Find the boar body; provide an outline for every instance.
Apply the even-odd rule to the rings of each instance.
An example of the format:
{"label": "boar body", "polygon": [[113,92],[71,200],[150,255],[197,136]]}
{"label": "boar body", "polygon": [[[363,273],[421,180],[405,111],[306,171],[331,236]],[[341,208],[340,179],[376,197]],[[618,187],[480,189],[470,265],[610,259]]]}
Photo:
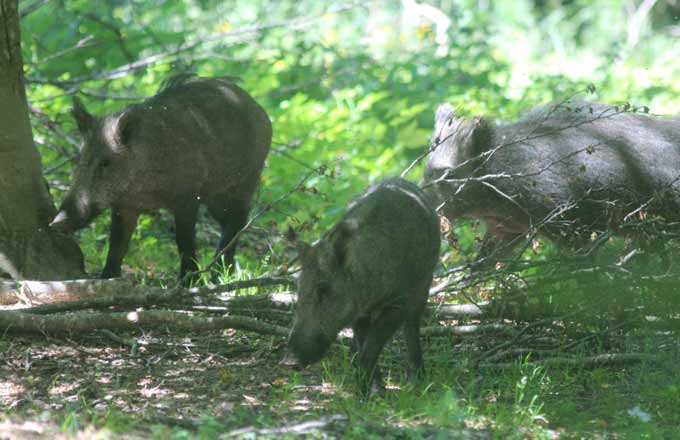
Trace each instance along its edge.
{"label": "boar body", "polygon": [[[243,90],[226,80],[195,78],[183,75],[169,80],[158,94],[139,104],[133,104],[114,114],[98,119],[89,114],[76,98],[73,113],[84,140],[80,159],[71,188],[51,226],[67,232],[84,227],[103,209],[111,208],[111,227],[109,253],[102,277],[119,277],[121,263],[139,214],[165,207],[175,213],[176,237],[181,260],[181,276],[196,269],[194,236],[198,207],[204,203],[223,229],[217,251],[225,247],[246,221],[249,210],[271,142],[271,124],[265,111]],[[233,262],[234,246],[226,254],[225,263]]]}
{"label": "boar body", "polygon": [[634,216],[637,208],[645,208],[638,214],[653,213],[668,219],[679,219],[680,209],[680,118],[650,117],[627,108],[587,102],[568,102],[537,107],[516,124],[494,125],[482,118],[467,119],[456,116],[448,103],[440,106],[436,113],[433,147],[426,160],[423,188],[436,199],[443,214],[450,220],[466,217],[483,219],[488,225],[481,256],[491,248],[519,241],[534,228],[554,241],[575,248],[582,248],[595,237],[618,227]]}
{"label": "boar body", "polygon": [[423,366],[419,335],[420,319],[426,303],[435,265],[438,259],[440,236],[437,216],[425,195],[416,185],[399,178],[392,178],[373,186],[349,206],[343,217],[329,233],[312,246],[302,244],[298,247],[302,266],[295,319],[288,341],[288,351],[283,364],[305,365],[318,361],[343,327],[351,325],[354,335],[353,346],[356,352],[362,391],[366,392],[372,384],[379,387],[380,375],[376,363],[384,345],[403,324],[408,353],[409,373],[422,374]]}

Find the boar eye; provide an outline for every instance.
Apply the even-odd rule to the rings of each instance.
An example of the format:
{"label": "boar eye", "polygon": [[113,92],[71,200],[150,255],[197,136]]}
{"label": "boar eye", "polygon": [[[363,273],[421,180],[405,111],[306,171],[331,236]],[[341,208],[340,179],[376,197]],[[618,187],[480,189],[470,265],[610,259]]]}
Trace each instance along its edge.
{"label": "boar eye", "polygon": [[99,163],[100,168],[105,168],[109,166],[110,166],[111,162],[110,159],[105,159],[107,158],[100,160],[100,165]]}

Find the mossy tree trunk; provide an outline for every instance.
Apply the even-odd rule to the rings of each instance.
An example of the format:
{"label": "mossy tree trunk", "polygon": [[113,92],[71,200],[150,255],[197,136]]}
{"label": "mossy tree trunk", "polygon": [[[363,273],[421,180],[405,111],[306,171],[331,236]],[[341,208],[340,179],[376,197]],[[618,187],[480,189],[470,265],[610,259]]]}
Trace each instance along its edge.
{"label": "mossy tree trunk", "polygon": [[40,157],[33,141],[24,86],[23,63],[21,55],[18,0],[0,0],[0,277],[8,275],[13,278],[52,280],[82,277],[84,273],[82,253],[73,239],[56,233],[46,227],[56,211],[42,175]]}

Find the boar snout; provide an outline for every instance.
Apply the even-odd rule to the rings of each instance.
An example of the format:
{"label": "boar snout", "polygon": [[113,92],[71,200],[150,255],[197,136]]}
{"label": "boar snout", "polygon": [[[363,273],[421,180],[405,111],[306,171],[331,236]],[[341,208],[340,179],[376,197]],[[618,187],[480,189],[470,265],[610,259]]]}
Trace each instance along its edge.
{"label": "boar snout", "polygon": [[333,340],[328,338],[321,333],[315,333],[305,332],[306,334],[299,332],[293,331],[290,336],[288,343],[288,348],[287,353],[282,362],[288,359],[288,364],[293,363],[302,367],[315,363],[321,359]]}
{"label": "boar snout", "polygon": [[99,209],[89,210],[84,217],[77,214],[75,215],[67,209],[62,208],[48,225],[52,229],[68,234],[72,233],[77,230],[84,228],[90,221],[93,218],[99,213]]}
{"label": "boar snout", "polygon": [[97,204],[90,200],[86,192],[79,192],[69,194],[64,201],[56,215],[49,225],[49,227],[64,233],[71,233],[84,227],[101,211]]}
{"label": "boar snout", "polygon": [[49,225],[50,228],[54,229],[63,233],[72,233],[75,229],[71,220],[69,216],[65,210],[60,210],[54,218]]}

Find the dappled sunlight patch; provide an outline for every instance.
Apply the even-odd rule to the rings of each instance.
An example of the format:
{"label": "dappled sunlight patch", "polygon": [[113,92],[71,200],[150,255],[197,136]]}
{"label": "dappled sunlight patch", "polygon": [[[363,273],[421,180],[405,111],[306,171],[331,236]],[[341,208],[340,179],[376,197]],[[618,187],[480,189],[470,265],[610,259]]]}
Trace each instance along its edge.
{"label": "dappled sunlight patch", "polygon": [[158,386],[153,386],[153,382],[158,382],[158,379],[148,377],[144,382],[144,385],[140,387],[138,391],[139,395],[145,398],[150,398],[152,397],[157,398],[166,397],[174,394],[173,390],[160,386],[165,383],[162,381]]}
{"label": "dappled sunlight patch", "polygon": [[21,397],[27,389],[23,385],[15,383],[14,381],[0,381],[0,401],[4,405],[10,406],[17,403],[17,399]]}
{"label": "dappled sunlight patch", "polygon": [[323,382],[321,388],[320,393],[323,395],[332,395],[337,394],[339,390],[338,389],[333,383],[327,382]]}
{"label": "dappled sunlight patch", "polygon": [[291,388],[292,394],[288,408],[293,411],[305,411],[322,409],[328,401],[328,397],[337,395],[337,390],[334,385],[327,383],[323,383],[320,385],[298,385]]}
{"label": "dappled sunlight patch", "polygon": [[264,403],[259,399],[255,396],[243,394],[242,397],[243,400],[242,405],[247,406],[255,406],[255,407],[264,405]]}
{"label": "dappled sunlight patch", "polygon": [[398,383],[393,382],[390,380],[385,383],[385,390],[390,391],[399,391],[402,389],[402,385]]}
{"label": "dappled sunlight patch", "polygon": [[[75,393],[82,387],[85,382],[82,380],[77,380],[69,383],[65,382],[56,384],[48,390],[48,394],[52,396],[65,396],[71,393]],[[68,399],[68,396],[63,398]]]}
{"label": "dappled sunlight patch", "polygon": [[46,424],[33,421],[25,421],[16,423],[9,421],[0,421],[0,432],[1,438],[37,438],[45,434],[48,429]]}
{"label": "dappled sunlight patch", "polygon": [[313,403],[309,398],[305,397],[301,398],[303,399],[298,399],[293,402],[291,406],[289,406],[289,409],[293,411],[307,411],[311,410],[313,406]]}
{"label": "dappled sunlight patch", "polygon": [[206,367],[198,367],[193,364],[190,365],[185,367],[184,366],[170,370],[165,371],[163,374],[166,378],[172,378],[179,381],[192,381],[192,374],[206,371]]}
{"label": "dappled sunlight patch", "polygon": [[110,384],[114,380],[114,376],[111,374],[103,374],[105,375],[101,375],[95,379],[96,381],[97,382],[101,384]]}

